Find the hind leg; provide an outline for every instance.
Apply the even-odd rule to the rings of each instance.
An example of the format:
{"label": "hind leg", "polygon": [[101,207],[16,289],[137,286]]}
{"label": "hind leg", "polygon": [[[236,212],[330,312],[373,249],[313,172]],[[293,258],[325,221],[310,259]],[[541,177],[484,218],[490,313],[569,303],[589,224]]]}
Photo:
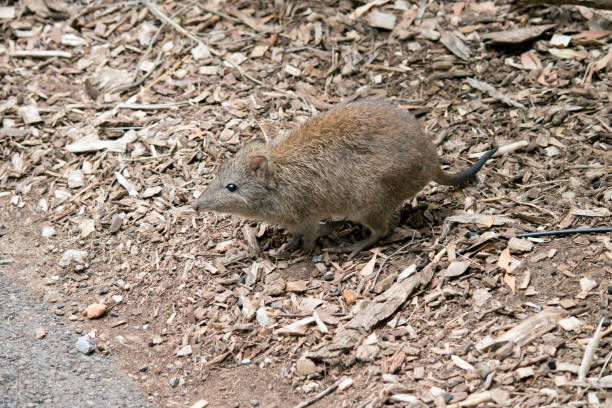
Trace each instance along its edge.
{"label": "hind leg", "polygon": [[390,230],[390,215],[382,212],[373,212],[358,220],[357,221],[370,230],[370,235],[366,238],[346,247],[334,247],[326,249],[330,252],[335,253],[350,253],[348,259],[352,259],[356,255],[363,250],[371,246],[387,235]]}

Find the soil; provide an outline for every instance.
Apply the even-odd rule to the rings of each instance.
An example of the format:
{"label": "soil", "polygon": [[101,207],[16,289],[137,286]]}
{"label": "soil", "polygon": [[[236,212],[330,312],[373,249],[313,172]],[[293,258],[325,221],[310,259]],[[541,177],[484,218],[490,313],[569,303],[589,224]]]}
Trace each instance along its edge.
{"label": "soil", "polygon": [[[601,321],[605,331],[586,375],[589,379],[610,376],[610,302],[612,295],[612,234],[607,232],[514,240],[517,233],[610,225],[612,204],[610,96],[612,65],[610,13],[573,6],[522,6],[513,2],[389,2],[362,8],[350,2],[235,2],[201,5],[178,1],[158,3],[159,11],[208,43],[208,51],[174,29],[161,24],[159,13],[145,4],[101,2],[69,11],[58,1],[44,9],[25,1],[13,17],[0,21],[5,43],[0,50],[0,116],[0,262],[0,270],[54,310],[68,304],[60,318],[78,334],[95,331],[101,355],[111,355],[118,369],[129,375],[152,404],[165,407],[190,406],[203,399],[217,407],[294,407],[346,377],[355,381],[347,390],[331,392],[311,407],[353,407],[406,406],[401,398],[416,398],[415,406],[453,406],[483,395],[481,406],[532,406],[612,403],[611,387],[577,380],[586,347]],[[212,177],[218,164],[252,138],[272,138],[333,104],[368,97],[386,98],[422,119],[449,170],[461,169],[493,143],[502,146],[524,141],[519,148],[494,158],[480,171],[476,184],[457,189],[431,184],[406,206],[393,236],[351,261],[322,249],[360,239],[360,227],[346,222],[331,236],[320,241],[313,255],[278,253],[288,236],[282,229],[224,215],[194,213],[189,205]],[[551,307],[564,317],[525,343],[480,350],[482,340],[497,337]],[[398,286],[397,276],[412,265],[433,274],[392,308],[385,295]],[[368,313],[368,305],[386,301],[388,313],[367,329],[360,325],[338,348],[349,323]],[[12,51],[42,49],[69,52],[70,56],[20,57]],[[87,250],[86,258],[63,267],[57,264],[68,249]],[[92,303],[105,303],[109,308],[101,319],[88,319],[82,312]],[[315,314],[322,320],[283,334],[289,325]],[[554,46],[553,35],[572,36],[566,48]],[[297,361],[313,361],[313,373],[298,372]],[[516,40],[517,28],[530,28],[530,34]],[[256,316],[259,309],[272,323],[264,326]],[[51,225],[57,233],[47,238],[40,233]]]}

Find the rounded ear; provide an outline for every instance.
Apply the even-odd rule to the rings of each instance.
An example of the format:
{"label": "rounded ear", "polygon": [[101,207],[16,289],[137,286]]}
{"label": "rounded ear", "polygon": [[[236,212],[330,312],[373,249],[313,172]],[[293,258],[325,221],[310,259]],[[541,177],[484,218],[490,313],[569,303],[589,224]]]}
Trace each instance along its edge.
{"label": "rounded ear", "polygon": [[265,156],[257,155],[250,158],[248,163],[248,167],[250,171],[263,178],[267,178],[269,170],[268,160]]}

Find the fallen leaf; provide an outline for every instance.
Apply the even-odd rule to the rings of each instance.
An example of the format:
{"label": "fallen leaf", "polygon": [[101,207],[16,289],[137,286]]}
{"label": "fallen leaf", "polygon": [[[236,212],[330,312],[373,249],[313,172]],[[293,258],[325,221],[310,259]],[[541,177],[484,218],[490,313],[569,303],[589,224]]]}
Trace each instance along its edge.
{"label": "fallen leaf", "polygon": [[534,26],[510,30],[488,33],[482,35],[482,40],[490,40],[492,44],[519,44],[524,42],[533,40],[540,36],[545,32],[555,26],[555,24],[548,24],[546,25]]}
{"label": "fallen leaf", "polygon": [[541,62],[537,56],[536,52],[532,50],[531,50],[521,54],[521,63],[524,68],[529,70],[542,69],[542,66]]}
{"label": "fallen leaf", "polygon": [[363,268],[360,272],[361,276],[365,277],[369,276],[373,272],[379,250],[380,249],[376,248],[372,257],[370,260]]}
{"label": "fallen leaf", "polygon": [[510,248],[506,247],[502,252],[499,257],[498,260],[498,266],[506,271],[506,273],[510,273],[510,265],[512,261],[512,258],[510,254]]}

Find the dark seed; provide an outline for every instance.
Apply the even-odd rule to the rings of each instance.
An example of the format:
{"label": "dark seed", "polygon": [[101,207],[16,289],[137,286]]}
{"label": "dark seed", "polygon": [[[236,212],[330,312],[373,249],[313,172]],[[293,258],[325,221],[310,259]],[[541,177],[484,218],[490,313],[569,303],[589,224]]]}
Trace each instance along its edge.
{"label": "dark seed", "polygon": [[552,370],[555,370],[556,368],[556,361],[554,359],[550,358],[547,362],[548,368]]}

